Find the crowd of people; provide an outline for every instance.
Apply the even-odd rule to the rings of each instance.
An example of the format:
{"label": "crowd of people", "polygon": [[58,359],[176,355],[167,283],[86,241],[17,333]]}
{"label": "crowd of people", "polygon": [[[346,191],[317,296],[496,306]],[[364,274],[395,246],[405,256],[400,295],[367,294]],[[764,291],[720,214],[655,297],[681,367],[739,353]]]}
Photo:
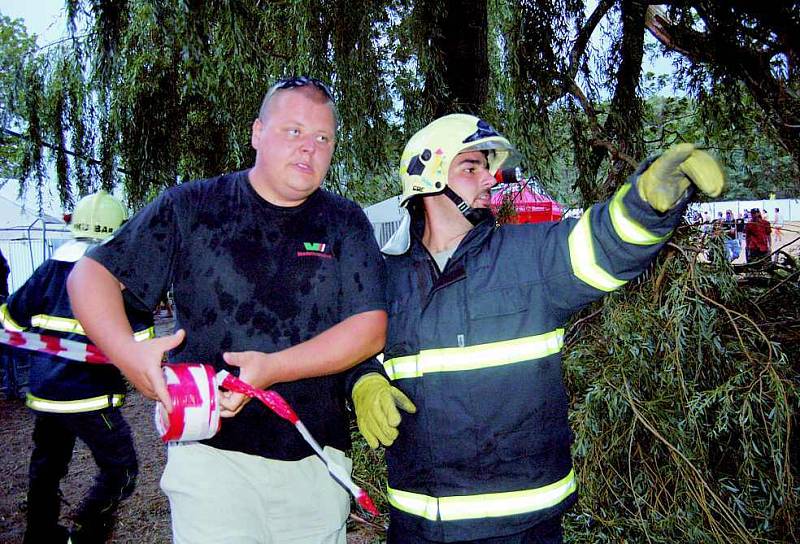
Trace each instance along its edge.
{"label": "crowd of people", "polygon": [[723,237],[727,256],[730,261],[738,260],[743,251],[745,263],[764,263],[773,254],[773,248],[778,246],[783,240],[783,231],[784,221],[779,208],[774,208],[773,219],[771,223],[768,219],[769,215],[766,209],[754,208],[735,214],[729,208],[725,213],[717,212],[717,216],[712,219],[708,211],[701,212],[697,211],[691,212],[690,223],[701,225],[702,232],[715,236]]}
{"label": "crowd of people", "polygon": [[[123,225],[124,213],[105,193],[93,194],[73,219],[74,243],[59,251],[0,307],[6,329],[39,332],[99,347],[114,366],[80,364],[46,353],[32,369],[27,403],[36,413],[25,542],[105,542],[113,529],[115,508],[133,491],[138,468],[128,426],[119,414],[126,378],[143,395],[174,409],[161,365],[198,360],[234,373],[255,388],[272,388],[288,400],[326,451],[344,467],[350,467],[349,402],[368,445],[387,448],[390,543],[471,542],[485,544],[562,543],[562,516],[578,499],[561,363],[565,325],[572,314],[637,277],[665,246],[697,191],[716,198],[724,189],[724,175],[714,158],[691,144],[680,144],[643,163],[612,198],[558,223],[497,226],[489,208],[496,171],[515,166],[520,158],[513,144],[489,123],[473,115],[451,114],[431,121],[408,141],[398,161],[402,186],[400,228],[381,250],[359,205],[322,188],[335,146],[339,119],[332,91],[318,79],[302,76],[280,80],[268,89],[250,132],[256,160],[252,168],[171,187]],[[161,486],[169,501],[175,543],[272,542],[344,543],[350,499],[291,425],[239,393],[220,391],[223,425],[208,441],[170,443]],[[81,505],[74,527],[59,526],[59,488],[77,438],[87,443],[101,471]],[[733,256],[743,239],[748,260],[763,257],[770,226],[756,209],[748,220],[727,215],[719,221]],[[169,336],[150,338],[153,311],[170,291],[177,329]]]}

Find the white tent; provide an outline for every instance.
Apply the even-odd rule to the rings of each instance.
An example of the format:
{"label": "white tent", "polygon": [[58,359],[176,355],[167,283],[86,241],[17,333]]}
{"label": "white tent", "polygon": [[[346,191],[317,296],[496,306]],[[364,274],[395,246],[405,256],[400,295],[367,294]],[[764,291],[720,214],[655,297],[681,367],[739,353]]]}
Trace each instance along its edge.
{"label": "white tent", "polygon": [[399,206],[400,196],[395,196],[363,209],[373,227],[375,237],[381,247],[385,244],[400,224],[401,216],[399,210]]}
{"label": "white tent", "polygon": [[8,262],[11,270],[9,277],[9,289],[11,293],[20,287],[40,264],[50,256],[56,247],[71,237],[64,221],[46,214],[39,215],[23,208],[15,202],[0,195],[0,250]]}

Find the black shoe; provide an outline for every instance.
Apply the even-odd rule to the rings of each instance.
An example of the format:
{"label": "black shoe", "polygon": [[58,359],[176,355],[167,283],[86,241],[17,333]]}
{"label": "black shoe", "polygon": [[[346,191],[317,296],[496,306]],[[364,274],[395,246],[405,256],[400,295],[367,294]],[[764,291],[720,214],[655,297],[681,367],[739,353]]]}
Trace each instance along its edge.
{"label": "black shoe", "polygon": [[68,529],[65,527],[59,525],[52,529],[43,531],[38,529],[27,528],[25,534],[23,541],[23,544],[42,544],[46,543],[61,544],[68,544],[70,540],[70,535]]}

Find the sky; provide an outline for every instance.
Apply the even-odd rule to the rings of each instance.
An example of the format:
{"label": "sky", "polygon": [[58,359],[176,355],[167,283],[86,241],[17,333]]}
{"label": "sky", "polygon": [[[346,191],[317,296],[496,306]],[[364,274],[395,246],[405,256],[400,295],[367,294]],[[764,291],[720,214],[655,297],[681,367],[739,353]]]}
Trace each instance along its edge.
{"label": "sky", "polygon": [[[29,34],[37,35],[37,43],[40,47],[64,37],[66,32],[66,15],[64,10],[65,0],[0,0],[0,13],[13,19],[22,18]],[[37,197],[33,188],[27,192],[24,199],[18,198],[18,184],[16,180],[0,180],[0,195],[21,205],[27,210],[36,213],[38,209]],[[63,214],[56,190],[52,187],[43,196],[43,212],[59,218]],[[55,175],[51,172],[51,179]]]}
{"label": "sky", "polygon": [[66,17],[64,0],[0,0],[0,13],[13,19],[22,18],[29,34],[37,34],[37,43],[41,46],[56,40],[65,35],[65,29]]}

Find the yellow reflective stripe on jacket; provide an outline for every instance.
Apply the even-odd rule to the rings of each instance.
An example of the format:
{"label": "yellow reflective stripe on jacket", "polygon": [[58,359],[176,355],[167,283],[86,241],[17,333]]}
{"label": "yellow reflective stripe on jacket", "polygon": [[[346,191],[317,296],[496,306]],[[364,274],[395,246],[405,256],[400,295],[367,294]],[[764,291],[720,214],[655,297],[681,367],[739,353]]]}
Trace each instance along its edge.
{"label": "yellow reflective stripe on jacket", "polygon": [[417,378],[429,373],[463,371],[507,365],[540,358],[557,353],[563,348],[564,329],[560,328],[553,331],[539,335],[471,346],[422,350],[420,354],[393,358],[385,361],[383,365],[390,379]]}
{"label": "yellow reflective stripe on jacket", "polygon": [[388,488],[388,500],[396,509],[434,521],[451,521],[500,517],[521,514],[549,508],[558,504],[570,496],[577,488],[574,472],[572,469],[565,478],[544,487],[509,492],[443,497],[435,497]]}
{"label": "yellow reflective stripe on jacket", "polygon": [[596,260],[591,232],[590,218],[592,209],[588,209],[583,215],[572,230],[568,239],[570,257],[573,273],[582,281],[602,291],[610,292],[624,285],[627,281],[616,278],[600,267]]}
{"label": "yellow reflective stripe on jacket", "polygon": [[20,332],[24,331],[24,327],[15,322],[8,311],[7,304],[3,303],[0,307],[0,322],[5,330],[13,332]]}
{"label": "yellow reflective stripe on jacket", "polygon": [[105,395],[84,399],[68,401],[59,401],[43,399],[28,393],[26,399],[26,405],[31,409],[44,412],[57,413],[77,413],[98,410],[107,408],[111,406],[116,407],[121,406],[124,402],[124,394]]}
{"label": "yellow reflective stripe on jacket", "polygon": [[671,232],[661,236],[655,235],[629,216],[623,201],[624,196],[630,191],[632,184],[627,183],[616,193],[611,202],[609,208],[610,217],[615,231],[620,237],[625,242],[637,245],[651,245],[662,242],[670,236]]}
{"label": "yellow reflective stripe on jacket", "polygon": [[[79,321],[73,318],[62,317],[43,314],[38,314],[31,319],[32,325],[43,329],[67,333],[86,335],[84,330]],[[134,333],[134,340],[139,341],[146,340],[155,337],[155,331],[153,326],[148,328]]]}
{"label": "yellow reflective stripe on jacket", "polygon": [[85,332],[81,324],[76,319],[72,318],[62,317],[44,314],[39,314],[32,317],[31,322],[34,327],[66,333],[79,334],[85,336]]}
{"label": "yellow reflective stripe on jacket", "polygon": [[134,333],[134,338],[137,342],[153,338],[155,337],[155,330],[153,326],[148,328]]}

